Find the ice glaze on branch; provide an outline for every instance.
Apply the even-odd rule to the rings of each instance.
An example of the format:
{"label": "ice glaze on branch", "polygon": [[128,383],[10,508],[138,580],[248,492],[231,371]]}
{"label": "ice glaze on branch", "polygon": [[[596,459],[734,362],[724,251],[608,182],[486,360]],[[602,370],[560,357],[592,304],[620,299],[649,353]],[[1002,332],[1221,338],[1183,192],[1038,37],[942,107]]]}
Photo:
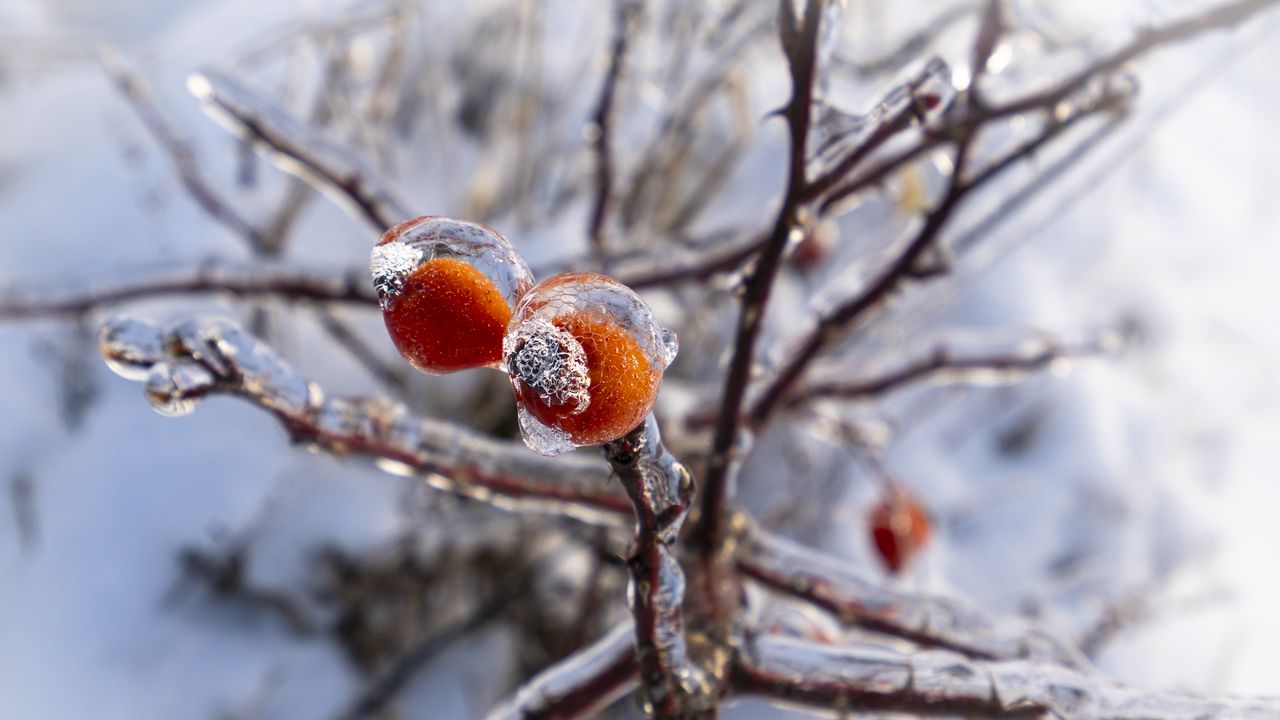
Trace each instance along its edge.
{"label": "ice glaze on branch", "polygon": [[214,70],[191,74],[187,87],[204,105],[207,112],[234,133],[252,142],[279,168],[306,181],[324,192],[355,215],[364,220],[378,233],[382,233],[397,222],[412,215],[375,173],[346,148],[321,135],[293,116],[227,75]]}
{"label": "ice glaze on branch", "polygon": [[826,398],[852,400],[880,397],[895,390],[936,379],[952,382],[978,381],[1013,382],[1028,373],[1049,368],[1058,362],[1101,354],[1114,345],[1108,337],[1074,346],[1040,342],[1018,352],[975,354],[958,354],[941,344],[925,357],[873,376],[855,379],[816,381],[808,383],[790,396],[787,405],[791,407]]}
{"label": "ice glaze on branch", "polygon": [[843,624],[901,638],[927,648],[942,648],[980,659],[1034,659],[1080,669],[1088,668],[1088,663],[1072,646],[1022,622],[997,620],[950,599],[895,591],[863,577],[846,563],[772,535],[756,527],[746,534],[736,565],[742,573],[767,587],[793,596],[828,611]]}
{"label": "ice glaze on branch", "polygon": [[103,325],[99,347],[108,364],[123,377],[144,382],[149,400],[162,412],[179,415],[192,410],[196,401],[208,395],[233,395],[247,400],[274,414],[294,440],[339,455],[359,455],[375,460],[383,469],[422,478],[435,488],[510,510],[570,517],[593,524],[615,526],[622,523],[629,506],[623,496],[604,490],[605,472],[595,464],[564,459],[552,460],[529,453],[521,445],[489,439],[448,422],[413,416],[402,405],[383,399],[326,398],[321,390],[265,345],[225,319],[199,319],[182,322],[166,330],[135,320],[120,317]]}
{"label": "ice glaze on branch", "polygon": [[377,308],[377,297],[369,284],[367,271],[363,269],[338,272],[310,272],[266,266],[232,267],[210,266],[155,276],[65,295],[9,290],[0,293],[0,320],[76,317],[92,311],[152,298],[209,294],[223,294],[260,299],[273,298],[293,302],[339,303]]}
{"label": "ice glaze on branch", "polygon": [[1273,718],[1280,714],[1280,698],[1205,698],[1186,695],[1141,692],[1057,665],[1018,660],[997,662],[973,660],[944,650],[926,650],[907,653],[872,645],[837,646],[778,636],[750,638],[735,667],[735,686],[740,692],[759,695],[783,704],[794,704],[841,713],[850,711],[908,713],[924,716],[1015,718],[1082,718],[1196,720],[1207,718]]}
{"label": "ice glaze on branch", "polygon": [[595,643],[541,672],[524,685],[506,702],[494,709],[486,716],[486,720],[572,720],[595,717],[613,702],[633,690],[638,683],[634,628],[630,622],[616,627]]}
{"label": "ice glaze on branch", "polygon": [[630,595],[635,628],[636,655],[647,701],[653,706],[653,716],[659,720],[704,717],[700,712],[709,709],[715,701],[702,670],[690,661],[684,631],[683,605],[685,592],[685,576],[671,549],[678,538],[693,497],[693,481],[687,469],[664,449],[655,417],[650,413],[643,424],[622,438],[604,446],[605,454],[633,505],[636,521],[634,548],[627,564],[631,575]]}

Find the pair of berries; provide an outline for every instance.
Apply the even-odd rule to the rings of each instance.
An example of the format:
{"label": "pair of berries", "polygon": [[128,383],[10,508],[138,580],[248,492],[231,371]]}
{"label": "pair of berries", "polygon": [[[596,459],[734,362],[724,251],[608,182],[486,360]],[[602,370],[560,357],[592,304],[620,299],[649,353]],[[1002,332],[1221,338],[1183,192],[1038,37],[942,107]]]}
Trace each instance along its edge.
{"label": "pair of berries", "polygon": [[675,356],[676,336],[658,325],[648,307],[631,289],[606,276],[593,273],[564,273],[534,285],[531,272],[509,241],[496,231],[476,223],[424,215],[400,224],[385,233],[371,255],[371,271],[390,337],[401,354],[417,368],[433,375],[480,367],[495,367],[508,372],[516,398],[525,443],[542,454],[557,455],[574,447],[606,443],[624,435],[642,422],[656,398],[664,369]]}

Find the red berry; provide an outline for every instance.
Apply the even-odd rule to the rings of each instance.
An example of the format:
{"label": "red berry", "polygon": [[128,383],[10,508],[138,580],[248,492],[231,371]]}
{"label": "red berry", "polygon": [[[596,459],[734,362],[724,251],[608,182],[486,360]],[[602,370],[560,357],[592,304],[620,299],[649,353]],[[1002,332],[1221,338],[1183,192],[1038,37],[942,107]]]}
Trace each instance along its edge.
{"label": "red berry", "polygon": [[518,400],[526,442],[540,453],[555,454],[576,446],[597,445],[617,439],[642,423],[656,398],[664,369],[674,355],[674,336],[658,326],[650,311],[632,290],[606,276],[592,273],[573,273],[550,278],[531,290],[518,307],[504,342],[504,362]]}
{"label": "red berry", "polygon": [[873,542],[878,555],[890,573],[896,574],[909,564],[928,541],[931,531],[929,519],[924,509],[914,497],[899,488],[893,488],[870,510],[868,522]]}
{"label": "red berry", "polygon": [[384,235],[373,252],[371,262],[374,284],[378,291],[388,332],[395,346],[412,365],[426,372],[439,374],[477,367],[498,366],[502,358],[502,338],[516,302],[532,285],[530,272],[509,242],[495,230],[476,224],[442,217],[424,216],[399,224]]}

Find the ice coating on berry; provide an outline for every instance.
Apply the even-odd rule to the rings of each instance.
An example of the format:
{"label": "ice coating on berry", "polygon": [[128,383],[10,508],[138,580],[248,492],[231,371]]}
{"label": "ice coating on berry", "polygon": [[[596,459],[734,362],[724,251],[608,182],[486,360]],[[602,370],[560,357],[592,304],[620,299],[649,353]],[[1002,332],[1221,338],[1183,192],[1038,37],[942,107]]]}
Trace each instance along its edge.
{"label": "ice coating on berry", "polygon": [[589,388],[590,380],[586,354],[580,342],[569,332],[545,320],[535,317],[521,324],[504,338],[503,349],[506,371],[539,397],[544,404],[564,409],[565,414],[577,414],[585,410],[590,402]]}
{"label": "ice coating on berry", "polygon": [[500,365],[502,358],[502,338],[516,303],[532,285],[531,273],[512,245],[501,234],[482,225],[444,217],[424,216],[405,221],[388,231],[371,253],[371,276],[383,310],[388,331],[398,350],[416,367],[428,373],[446,373],[469,368]]}
{"label": "ice coating on berry", "polygon": [[405,243],[392,242],[376,246],[371,253],[370,265],[373,282],[382,309],[387,310],[393,299],[399,295],[407,278],[418,266],[423,254],[421,250]]}
{"label": "ice coating on berry", "polygon": [[[517,308],[504,341],[504,364],[514,387],[527,445],[544,454],[557,454],[573,446],[597,445],[617,439],[642,423],[656,398],[663,372],[678,346],[674,334],[661,328],[644,302],[629,288],[606,276],[590,273],[575,273],[550,278],[532,289]],[[580,399],[585,367],[585,403]]]}

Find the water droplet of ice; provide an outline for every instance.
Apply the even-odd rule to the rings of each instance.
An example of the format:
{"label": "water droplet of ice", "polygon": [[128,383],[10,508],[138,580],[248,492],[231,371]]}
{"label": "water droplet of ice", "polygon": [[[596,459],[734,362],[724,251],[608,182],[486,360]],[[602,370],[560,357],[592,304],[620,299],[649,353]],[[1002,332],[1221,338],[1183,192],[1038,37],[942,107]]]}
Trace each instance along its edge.
{"label": "water droplet of ice", "polygon": [[540,454],[547,456],[556,456],[572,451],[575,447],[566,431],[545,425],[530,413],[531,412],[521,403],[518,407],[518,418],[524,441],[529,448]]}
{"label": "water droplet of ice", "polygon": [[169,416],[179,416],[188,414],[194,410],[197,398],[212,388],[216,380],[206,368],[195,362],[184,360],[174,362],[164,361],[154,364],[145,377],[144,388],[147,398],[157,412]]}
{"label": "water droplet of ice", "polygon": [[663,327],[660,331],[660,336],[662,363],[664,368],[669,367],[678,355],[679,349],[679,339],[677,334],[673,330]]}
{"label": "water droplet of ice", "polygon": [[129,317],[121,317],[108,320],[99,331],[99,350],[109,368],[120,376],[133,381],[140,381],[146,378],[151,366],[166,357],[163,331],[151,324]]}

